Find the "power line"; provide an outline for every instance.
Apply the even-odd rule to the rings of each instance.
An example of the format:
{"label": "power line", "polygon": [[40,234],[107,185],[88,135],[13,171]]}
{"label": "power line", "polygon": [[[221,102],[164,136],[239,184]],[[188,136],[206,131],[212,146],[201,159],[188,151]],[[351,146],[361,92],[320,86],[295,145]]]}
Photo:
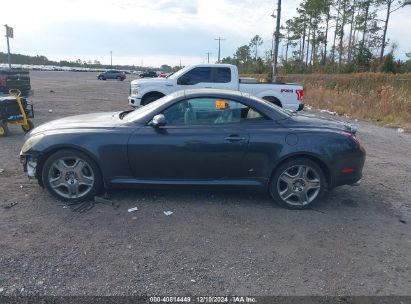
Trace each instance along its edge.
{"label": "power line", "polygon": [[224,38],[219,37],[217,38],[213,39],[218,41],[218,63],[220,63],[220,57],[221,45],[221,41],[227,40]]}

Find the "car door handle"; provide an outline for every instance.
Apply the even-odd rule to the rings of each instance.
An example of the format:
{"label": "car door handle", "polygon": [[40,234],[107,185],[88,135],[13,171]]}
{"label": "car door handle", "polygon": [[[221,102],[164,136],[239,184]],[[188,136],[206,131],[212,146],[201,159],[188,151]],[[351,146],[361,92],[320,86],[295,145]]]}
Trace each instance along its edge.
{"label": "car door handle", "polygon": [[245,137],[241,137],[237,135],[231,135],[225,138],[228,141],[233,142],[246,141],[246,138]]}

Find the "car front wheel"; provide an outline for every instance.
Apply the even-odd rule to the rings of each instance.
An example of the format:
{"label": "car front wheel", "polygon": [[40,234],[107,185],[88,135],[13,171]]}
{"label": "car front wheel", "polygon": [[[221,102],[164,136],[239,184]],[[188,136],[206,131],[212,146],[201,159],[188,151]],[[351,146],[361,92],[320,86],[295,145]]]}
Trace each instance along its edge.
{"label": "car front wheel", "polygon": [[282,207],[289,209],[306,209],[310,207],[318,201],[326,188],[326,180],[322,169],[312,160],[304,158],[298,158],[286,162],[279,167],[275,172],[270,182],[270,194],[275,201]]}
{"label": "car front wheel", "polygon": [[93,160],[82,152],[67,149],[56,152],[47,159],[44,164],[42,174],[42,179],[46,188],[53,196],[62,201],[71,203],[76,202],[92,200],[94,196],[100,192],[103,188],[101,175],[97,166]]}

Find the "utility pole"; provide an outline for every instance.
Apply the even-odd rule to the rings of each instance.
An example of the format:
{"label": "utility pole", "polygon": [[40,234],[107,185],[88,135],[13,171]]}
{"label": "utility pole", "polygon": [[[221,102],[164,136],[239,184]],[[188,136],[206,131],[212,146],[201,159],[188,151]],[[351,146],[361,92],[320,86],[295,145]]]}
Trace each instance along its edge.
{"label": "utility pole", "polygon": [[207,56],[207,63],[209,63],[210,55],[213,53],[209,52],[206,52]]}
{"label": "utility pole", "polygon": [[8,61],[9,69],[11,69],[11,58],[10,51],[9,38],[14,38],[13,28],[8,26],[9,25],[5,24],[6,32],[7,43],[8,57]]}
{"label": "utility pole", "polygon": [[281,15],[281,0],[278,0],[277,5],[277,20],[275,34],[275,41],[273,58],[272,69],[273,70],[272,81],[274,82],[276,81],[277,67],[278,50],[279,46],[280,29]]}
{"label": "utility pole", "polygon": [[110,51],[111,63],[111,69],[112,67],[112,51]]}
{"label": "utility pole", "polygon": [[220,63],[220,57],[221,45],[221,41],[227,40],[226,39],[220,37],[213,39],[218,41],[218,63]]}

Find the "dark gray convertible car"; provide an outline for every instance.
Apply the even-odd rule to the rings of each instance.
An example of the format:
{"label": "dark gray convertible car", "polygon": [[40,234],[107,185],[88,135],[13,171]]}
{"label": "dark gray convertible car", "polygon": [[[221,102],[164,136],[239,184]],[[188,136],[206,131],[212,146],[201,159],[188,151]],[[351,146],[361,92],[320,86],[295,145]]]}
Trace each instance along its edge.
{"label": "dark gray convertible car", "polygon": [[37,178],[40,184],[59,200],[70,202],[89,200],[105,188],[128,187],[178,186],[237,187],[268,192],[279,205],[293,209],[304,209],[316,202],[325,190],[338,186],[358,183],[361,178],[365,157],[365,151],[355,134],[357,130],[340,122],[288,112],[264,100],[238,92],[219,90],[201,89],[174,93],[141,108],[131,111],[90,114],[70,117],[52,121],[36,128],[29,134],[21,150],[21,162],[30,177]]}

